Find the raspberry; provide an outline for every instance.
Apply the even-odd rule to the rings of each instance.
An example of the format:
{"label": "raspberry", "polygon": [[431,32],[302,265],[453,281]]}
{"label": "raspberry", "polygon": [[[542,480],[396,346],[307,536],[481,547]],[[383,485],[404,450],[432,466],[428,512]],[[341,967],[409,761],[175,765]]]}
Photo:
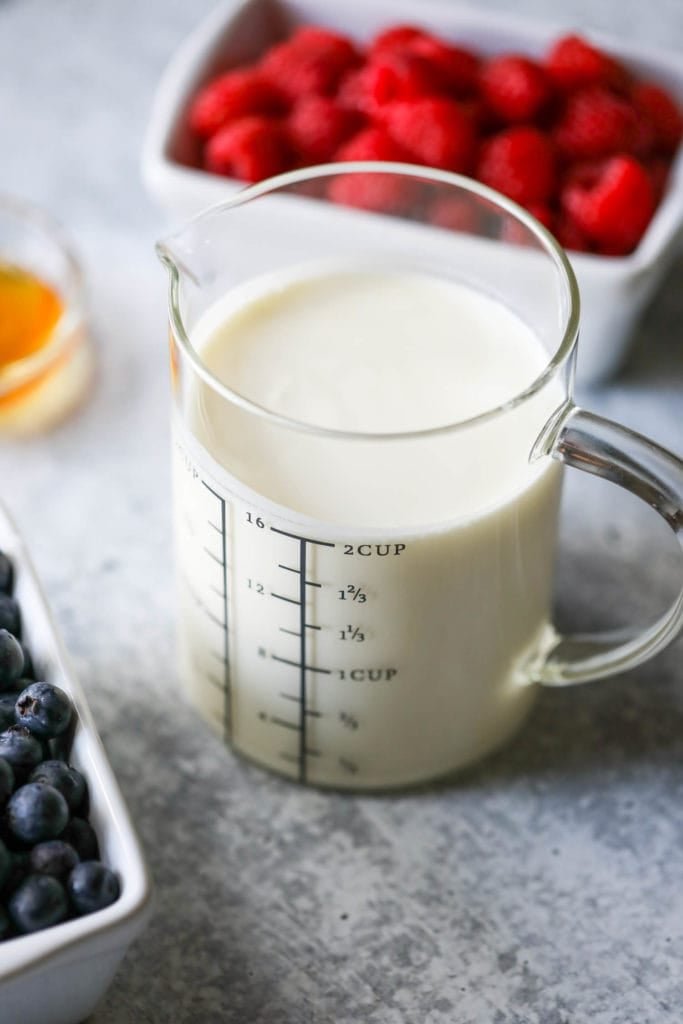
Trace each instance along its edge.
{"label": "raspberry", "polygon": [[562,213],[556,218],[553,232],[558,242],[566,249],[581,252],[589,252],[591,248],[589,241],[571,217],[564,213]]}
{"label": "raspberry", "polygon": [[449,45],[433,36],[423,35],[417,37],[408,45],[409,52],[428,60],[437,72],[445,90],[459,98],[468,98],[477,92],[480,62],[478,58],[467,49],[457,46]]}
{"label": "raspberry", "polygon": [[415,26],[407,25],[398,25],[381,32],[371,41],[368,51],[368,55],[370,59],[390,53],[402,52],[411,45],[415,40],[423,38],[425,34],[423,30]]}
{"label": "raspberry", "polygon": [[546,107],[551,97],[551,89],[545,73],[540,66],[533,61],[522,56],[506,55],[494,58],[487,63],[481,74],[481,89],[489,109],[505,122],[526,122],[534,120]]}
{"label": "raspberry", "polygon": [[335,161],[359,161],[368,160],[391,161],[406,161],[407,157],[406,150],[381,128],[369,128],[360,132],[342,146],[335,154]]}
{"label": "raspberry", "polygon": [[381,56],[366,66],[366,86],[375,104],[380,106],[386,103],[403,100],[410,100],[423,96],[440,92],[440,81],[438,75],[428,60],[415,54],[405,53]]}
{"label": "raspberry", "polygon": [[427,217],[430,223],[441,228],[468,233],[476,233],[480,223],[480,211],[474,201],[468,197],[448,194],[437,197],[430,205],[427,213]]}
{"label": "raspberry", "polygon": [[437,97],[388,105],[383,112],[382,121],[393,139],[405,148],[413,161],[424,165],[465,173],[472,167],[475,151],[475,133],[471,119],[460,107],[456,101]]}
{"label": "raspberry", "polygon": [[556,41],[546,56],[545,63],[546,70],[556,86],[562,91],[569,92],[590,86],[611,86],[617,88],[623,87],[627,79],[626,71],[615,60],[592,45],[578,35],[571,34]]}
{"label": "raspberry", "polygon": [[672,154],[676,149],[683,134],[683,117],[678,106],[671,96],[662,88],[654,83],[640,82],[633,87],[632,97],[636,110],[650,126],[653,132],[655,147],[665,153]]}
{"label": "raspberry", "polygon": [[259,74],[250,69],[238,69],[224,74],[214,79],[201,89],[191,104],[189,112],[189,123],[192,130],[201,137],[208,138],[227,121],[252,114],[279,113],[282,108],[282,98],[279,92]]}
{"label": "raspberry", "polygon": [[559,149],[564,155],[574,158],[593,158],[613,155],[619,152],[631,152],[637,137],[635,129],[636,115],[632,106],[604,88],[594,87],[578,91],[569,97],[564,111],[555,127],[553,134]]}
{"label": "raspberry", "polygon": [[[329,198],[338,203],[354,207],[388,213],[398,213],[406,211],[412,204],[418,192],[418,182],[392,174],[370,173],[357,173],[337,176],[330,182],[328,192]],[[371,128],[361,132],[344,145],[334,156],[337,161],[375,160],[384,161],[406,161],[406,152],[381,129]]]}
{"label": "raspberry", "polygon": [[274,120],[252,115],[227,124],[212,136],[206,145],[204,155],[205,167],[214,173],[235,177],[248,182],[255,182],[286,170],[291,164],[291,155],[284,128]]}
{"label": "raspberry", "polygon": [[337,149],[361,127],[362,118],[354,112],[340,108],[334,100],[328,97],[314,95],[300,99],[287,120],[286,126],[291,143],[303,163],[322,163],[330,160]]}
{"label": "raspberry", "polygon": [[[500,234],[501,239],[511,244],[519,246],[536,247],[538,243],[527,227],[517,220],[507,218],[502,222]],[[549,207],[544,204],[532,202],[526,205],[526,209],[545,227],[552,231],[553,223],[553,215]]]}
{"label": "raspberry", "polygon": [[650,220],[655,208],[655,198],[653,186],[646,171],[638,161],[629,156],[617,156],[607,161],[592,184],[569,183],[562,191],[561,204],[565,213],[572,218],[579,230],[605,254],[622,255],[631,251],[639,241]]}
{"label": "raspberry", "polygon": [[556,181],[554,146],[540,131],[532,127],[521,126],[507,129],[490,138],[482,147],[477,169],[476,177],[485,184],[501,192],[523,205],[534,203],[544,203],[552,196]]}
{"label": "raspberry", "polygon": [[300,28],[289,40],[270,49],[262,60],[260,67],[263,75],[291,101],[303,96],[312,94],[331,95],[346,71],[357,65],[360,59],[357,51],[351,41],[342,36],[311,26]]}
{"label": "raspberry", "polygon": [[670,164],[667,159],[659,157],[652,160],[648,163],[647,168],[657,201],[659,202],[664,195],[668,181],[670,170]]}

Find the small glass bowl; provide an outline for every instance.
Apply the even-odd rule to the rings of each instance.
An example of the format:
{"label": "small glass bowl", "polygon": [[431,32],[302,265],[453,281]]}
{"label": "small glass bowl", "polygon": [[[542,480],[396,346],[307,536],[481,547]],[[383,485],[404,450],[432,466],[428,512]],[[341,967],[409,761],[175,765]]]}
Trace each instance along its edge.
{"label": "small glass bowl", "polygon": [[56,291],[62,305],[62,310],[45,344],[31,354],[0,365],[0,434],[21,435],[46,430],[71,412],[85,397],[93,375],[94,359],[86,328],[82,272],[59,225],[41,209],[14,197],[0,194],[0,264],[26,272]]}

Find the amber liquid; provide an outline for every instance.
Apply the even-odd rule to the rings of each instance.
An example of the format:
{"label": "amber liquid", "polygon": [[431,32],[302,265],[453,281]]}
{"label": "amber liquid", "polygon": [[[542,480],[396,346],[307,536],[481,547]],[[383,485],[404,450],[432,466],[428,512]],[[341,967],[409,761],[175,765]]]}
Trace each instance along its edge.
{"label": "amber liquid", "polygon": [[89,371],[85,366],[83,327],[77,328],[63,345],[55,346],[54,356],[50,355],[50,346],[55,340],[55,331],[64,311],[64,301],[54,288],[25,269],[0,263],[0,429],[24,433],[45,428],[70,410],[84,390]]}

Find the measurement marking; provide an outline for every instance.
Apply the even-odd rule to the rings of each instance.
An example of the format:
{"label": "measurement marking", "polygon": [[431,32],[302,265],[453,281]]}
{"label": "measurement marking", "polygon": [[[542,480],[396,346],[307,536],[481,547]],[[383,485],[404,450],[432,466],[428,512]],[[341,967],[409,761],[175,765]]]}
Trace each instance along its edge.
{"label": "measurement marking", "polygon": [[224,687],[222,683],[219,678],[210,672],[206,674],[209,681],[217,688],[223,693]]}
{"label": "measurement marking", "polygon": [[299,732],[302,726],[298,723],[294,723],[272,716],[269,719],[270,723],[274,724],[278,726]]}
{"label": "measurement marking", "polygon": [[222,598],[226,596],[225,595],[224,591],[218,588],[213,585],[210,585],[210,589],[217,595]]}
{"label": "measurement marking", "polygon": [[306,657],[306,633],[305,629],[306,611],[305,607],[306,593],[305,589],[306,571],[306,539],[299,539],[299,594],[300,616],[300,678],[299,682],[301,714],[301,726],[299,734],[299,765],[300,781],[305,783],[307,775],[307,763],[306,759],[307,741],[307,720],[306,716],[307,702]]}
{"label": "measurement marking", "polygon": [[211,649],[209,653],[215,658],[223,664],[227,664],[226,659],[224,654]]}
{"label": "measurement marking", "polygon": [[223,567],[225,566],[224,560],[219,559],[208,547],[204,546],[203,550],[204,550],[207,555],[214,561],[218,564]]}
{"label": "measurement marking", "polygon": [[300,632],[291,630],[284,627],[279,627],[280,631],[287,634],[297,637],[298,637],[302,636]]}
{"label": "measurement marking", "polygon": [[228,625],[229,619],[228,604],[227,527],[225,498],[213,489],[206,481],[202,481],[203,485],[219,501],[221,515],[220,519],[221,555],[220,559],[204,546],[205,552],[222,568],[223,634],[223,655],[221,659],[224,667],[224,715],[224,730],[226,739],[230,739],[232,734],[232,697],[231,676],[229,658],[229,636]]}
{"label": "measurement marking", "polygon": [[309,543],[321,546],[335,547],[334,543],[320,541],[304,536],[285,531],[271,526],[270,530],[277,533],[299,541],[302,543]]}
{"label": "measurement marking", "polygon": [[[326,674],[331,674],[331,670],[326,669],[310,665],[307,665],[302,662],[288,659],[272,654],[271,658],[279,662],[301,669],[302,672],[309,671]],[[301,702],[305,704],[305,699]]]}
{"label": "measurement marking", "polygon": [[[287,566],[281,563],[278,563],[278,567],[284,570],[289,571],[298,575],[301,575],[301,570],[293,567]],[[322,584],[312,581],[306,581],[306,585],[321,588]]]}
{"label": "measurement marking", "polygon": [[221,529],[218,525],[214,524],[211,520],[207,520],[208,525],[211,527],[220,534],[221,530]]}
{"label": "measurement marking", "polygon": [[321,756],[321,752],[319,750],[311,748],[307,748],[305,752],[307,756],[319,757]]}
{"label": "measurement marking", "polygon": [[201,607],[204,612],[209,619],[222,630],[227,631],[227,624],[225,623],[210,611],[206,606],[202,604]]}
{"label": "measurement marking", "polygon": [[271,596],[276,598],[296,605],[300,605],[302,603],[298,600],[294,599],[278,594],[274,592],[271,592]]}
{"label": "measurement marking", "polygon": [[317,625],[306,623],[304,623],[305,628],[317,630],[321,630],[322,627],[321,627]]}
{"label": "measurement marking", "polygon": [[[282,693],[278,695],[283,699],[292,701],[296,703],[300,703],[300,699],[298,696]],[[311,709],[307,709],[305,713],[308,717],[323,718],[323,713],[319,711]]]}
{"label": "measurement marking", "polygon": [[297,764],[299,761],[298,755],[292,754],[285,752],[280,752],[278,756],[282,759],[288,762]]}

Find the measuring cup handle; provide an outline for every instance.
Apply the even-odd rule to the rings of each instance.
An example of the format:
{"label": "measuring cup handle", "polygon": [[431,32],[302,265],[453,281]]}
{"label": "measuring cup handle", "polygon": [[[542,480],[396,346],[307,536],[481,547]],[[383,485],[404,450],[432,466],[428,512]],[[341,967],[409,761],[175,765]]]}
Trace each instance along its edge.
{"label": "measuring cup handle", "polygon": [[[565,464],[604,478],[630,491],[655,509],[667,521],[683,548],[683,461],[650,440],[622,426],[568,404],[549,422],[537,441],[531,459],[549,455]],[[555,635],[539,665],[534,667],[534,679],[546,685],[563,686],[586,682],[618,673],[634,667],[657,653],[675,637],[683,624],[683,589],[668,611],[645,631],[625,630],[582,635]]]}

